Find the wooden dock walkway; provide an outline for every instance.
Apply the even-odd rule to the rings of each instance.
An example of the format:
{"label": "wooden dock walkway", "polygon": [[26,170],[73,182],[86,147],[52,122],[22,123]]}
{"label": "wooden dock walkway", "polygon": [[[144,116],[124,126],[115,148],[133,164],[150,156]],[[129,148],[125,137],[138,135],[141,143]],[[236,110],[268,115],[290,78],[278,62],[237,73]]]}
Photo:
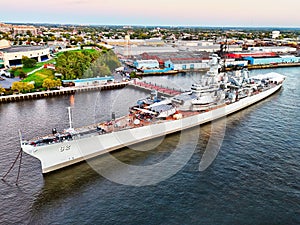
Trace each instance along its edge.
{"label": "wooden dock walkway", "polygon": [[165,87],[150,83],[151,82],[145,82],[134,80],[134,81],[130,83],[130,85],[146,90],[153,91],[151,90],[155,90],[159,93],[163,95],[170,96],[170,97],[173,96],[180,94],[184,91],[181,90],[171,89],[167,87]]}

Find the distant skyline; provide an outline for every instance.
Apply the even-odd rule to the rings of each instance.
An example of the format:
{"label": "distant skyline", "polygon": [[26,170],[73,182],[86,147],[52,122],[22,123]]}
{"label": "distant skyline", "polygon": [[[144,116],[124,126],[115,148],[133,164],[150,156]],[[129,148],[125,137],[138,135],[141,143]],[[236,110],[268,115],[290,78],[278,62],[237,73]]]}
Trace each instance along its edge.
{"label": "distant skyline", "polygon": [[212,1],[192,0],[183,0],[179,1],[173,0],[152,0],[148,1],[140,0],[116,0],[112,1],[102,0],[53,0],[49,1],[29,0],[16,0],[12,2],[6,1],[1,4],[2,8],[0,18],[0,22],[25,23],[48,23],[71,24],[96,25],[135,25],[176,26],[227,26],[250,27],[300,27],[300,15],[298,11],[300,7],[300,0],[286,0],[280,4],[272,0],[254,0],[246,2],[239,0],[216,0]]}

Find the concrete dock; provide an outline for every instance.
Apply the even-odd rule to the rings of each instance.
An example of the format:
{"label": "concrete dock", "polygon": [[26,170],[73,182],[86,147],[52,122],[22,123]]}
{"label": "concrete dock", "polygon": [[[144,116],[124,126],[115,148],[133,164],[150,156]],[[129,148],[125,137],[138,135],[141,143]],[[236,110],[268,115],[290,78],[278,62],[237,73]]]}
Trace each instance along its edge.
{"label": "concrete dock", "polygon": [[299,67],[300,65],[300,63],[273,63],[275,64],[270,64],[254,65],[248,65],[247,67],[249,70],[254,69],[263,69],[276,68],[293,67]]}
{"label": "concrete dock", "polygon": [[62,88],[59,90],[52,90],[37,92],[22,94],[17,94],[5,96],[1,96],[0,99],[0,103],[4,103],[11,102],[27,100],[38,99],[49,97],[64,95],[73,94],[77,92],[84,92],[88,91],[105,90],[118,89],[127,86],[129,82],[121,82],[117,83],[112,83],[104,85],[85,86],[81,87],[68,87]]}

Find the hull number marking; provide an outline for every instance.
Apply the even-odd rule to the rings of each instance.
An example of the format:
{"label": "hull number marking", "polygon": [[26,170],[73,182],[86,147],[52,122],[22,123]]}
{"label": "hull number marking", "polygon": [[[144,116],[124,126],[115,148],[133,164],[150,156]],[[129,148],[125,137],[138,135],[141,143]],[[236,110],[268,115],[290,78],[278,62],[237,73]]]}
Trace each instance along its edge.
{"label": "hull number marking", "polygon": [[71,150],[71,145],[64,145],[66,146],[62,146],[59,148],[60,152],[68,151]]}

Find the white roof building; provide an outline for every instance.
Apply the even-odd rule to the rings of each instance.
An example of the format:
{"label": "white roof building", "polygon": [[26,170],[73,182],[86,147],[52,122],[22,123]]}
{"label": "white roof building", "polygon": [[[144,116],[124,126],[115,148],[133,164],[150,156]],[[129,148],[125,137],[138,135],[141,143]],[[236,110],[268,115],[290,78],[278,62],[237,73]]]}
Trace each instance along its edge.
{"label": "white roof building", "polygon": [[49,47],[41,46],[11,46],[9,41],[5,40],[1,40],[0,43],[0,67],[4,67],[19,66],[22,64],[22,58],[23,56],[27,56],[28,58],[32,58],[37,60],[38,62],[46,60],[50,58],[50,49]]}
{"label": "white roof building", "polygon": [[292,47],[284,46],[268,46],[264,47],[248,47],[248,50],[252,51],[263,52],[269,52],[284,53],[288,53],[295,52],[296,54],[297,50],[297,49]]}

